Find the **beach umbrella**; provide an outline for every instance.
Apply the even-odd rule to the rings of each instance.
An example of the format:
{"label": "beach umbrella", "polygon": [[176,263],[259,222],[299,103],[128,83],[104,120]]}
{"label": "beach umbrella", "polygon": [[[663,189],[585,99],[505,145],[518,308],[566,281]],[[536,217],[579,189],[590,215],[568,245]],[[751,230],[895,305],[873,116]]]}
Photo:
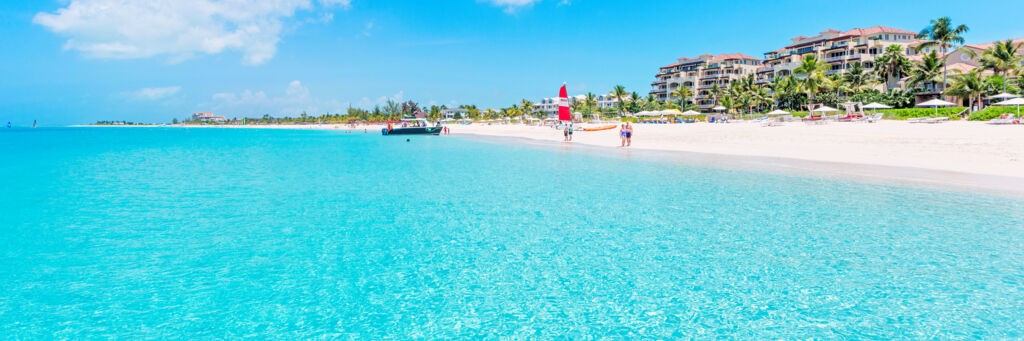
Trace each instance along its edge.
{"label": "beach umbrella", "polygon": [[681,115],[686,116],[698,116],[703,115],[702,113],[694,111],[695,110],[688,110],[686,111],[681,113]]}
{"label": "beach umbrella", "polygon": [[938,99],[934,99],[921,103],[920,103],[915,106],[922,107],[933,107],[935,110],[935,115],[937,118],[937,108],[940,106],[951,106],[955,104],[953,103]]}
{"label": "beach umbrella", "polygon": [[1020,116],[1020,106],[1024,104],[1024,98],[1017,97],[1017,98],[1010,99],[1002,102],[996,103],[993,105],[1006,106],[1016,106],[1017,108],[1017,113],[1015,117],[1015,118],[1019,118]]}
{"label": "beach umbrella", "polygon": [[711,109],[717,111],[722,111],[728,109],[722,106],[716,106]]}
{"label": "beach umbrella", "polygon": [[1007,93],[999,93],[1001,94],[994,95],[988,98],[989,99],[1006,99],[1019,98],[1020,96]]}
{"label": "beach umbrella", "polygon": [[814,112],[820,113],[831,112],[836,112],[840,110],[826,106],[822,106],[811,111]]}
{"label": "beach umbrella", "polygon": [[766,115],[772,116],[781,115],[789,115],[790,113],[786,111],[780,110],[777,109],[767,113]]}
{"label": "beach umbrella", "polygon": [[891,109],[892,107],[890,106],[875,102],[873,102],[868,104],[863,107],[865,109]]}

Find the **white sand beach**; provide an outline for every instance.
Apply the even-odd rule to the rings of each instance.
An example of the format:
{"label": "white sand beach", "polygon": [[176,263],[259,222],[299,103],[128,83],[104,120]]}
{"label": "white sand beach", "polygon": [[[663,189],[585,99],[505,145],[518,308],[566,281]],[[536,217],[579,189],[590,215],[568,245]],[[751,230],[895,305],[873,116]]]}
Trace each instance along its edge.
{"label": "white sand beach", "polygon": [[[876,123],[833,123],[821,125],[808,125],[797,122],[775,127],[764,127],[752,122],[717,124],[702,123],[661,125],[635,124],[632,149],[693,152],[741,156],[752,156],[895,167],[905,167],[939,171],[1024,178],[1024,126],[1018,125],[995,126],[977,122],[949,122],[937,124],[913,124],[901,121],[883,121]],[[550,141],[563,141],[562,132],[553,128],[518,125],[462,125],[452,127],[452,135],[469,134],[492,136],[518,137]],[[596,132],[575,132],[573,143],[618,148],[620,140],[616,129]]]}

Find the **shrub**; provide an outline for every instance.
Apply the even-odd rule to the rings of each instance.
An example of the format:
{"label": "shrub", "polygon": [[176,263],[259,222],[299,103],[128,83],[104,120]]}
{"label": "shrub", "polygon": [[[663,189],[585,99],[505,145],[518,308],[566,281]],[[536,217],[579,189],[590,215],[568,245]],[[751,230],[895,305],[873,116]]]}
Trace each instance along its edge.
{"label": "shrub", "polygon": [[970,121],[986,121],[997,118],[1003,114],[1017,114],[1017,107],[1013,106],[989,106],[982,110],[971,114],[969,118]]}
{"label": "shrub", "polygon": [[[933,108],[912,108],[908,109],[889,109],[876,111],[884,114],[885,119],[905,120],[910,118],[923,117],[930,117],[936,115],[936,110]],[[946,107],[944,108],[938,108],[938,116],[945,116],[953,120],[959,119],[959,114],[964,111],[965,107]]]}

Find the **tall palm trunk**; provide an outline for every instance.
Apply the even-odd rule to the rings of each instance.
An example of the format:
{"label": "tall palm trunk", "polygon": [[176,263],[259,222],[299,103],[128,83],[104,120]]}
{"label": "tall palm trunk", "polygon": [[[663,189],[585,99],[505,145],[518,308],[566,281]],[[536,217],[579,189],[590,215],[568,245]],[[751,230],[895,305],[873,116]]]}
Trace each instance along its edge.
{"label": "tall palm trunk", "polygon": [[941,44],[940,46],[942,47],[943,51],[943,56],[942,60],[943,64],[943,88],[941,92],[939,94],[939,98],[943,98],[942,97],[943,92],[947,89],[947,64],[948,48],[946,48],[945,44]]}

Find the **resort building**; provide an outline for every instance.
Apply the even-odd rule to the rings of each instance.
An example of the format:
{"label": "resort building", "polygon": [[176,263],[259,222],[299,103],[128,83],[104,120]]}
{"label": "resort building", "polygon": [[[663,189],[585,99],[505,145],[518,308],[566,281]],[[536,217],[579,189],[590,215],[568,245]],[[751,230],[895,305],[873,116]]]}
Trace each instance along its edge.
{"label": "resort building", "polygon": [[706,54],[691,58],[679,58],[677,62],[660,68],[655,80],[652,84],[651,94],[659,101],[665,101],[672,98],[671,93],[681,86],[690,88],[695,95],[696,104],[702,109],[709,109],[715,105],[715,97],[712,91],[716,85],[720,88],[726,88],[732,81],[754,74],[761,63],[757,58],[738,53],[730,54],[714,55]]}
{"label": "resort building", "polygon": [[219,123],[223,123],[227,121],[226,117],[217,115],[214,115],[210,112],[194,112],[192,115],[192,121],[204,122]]}
{"label": "resort building", "polygon": [[[979,58],[985,50],[989,49],[998,42],[990,42],[979,44],[970,44],[964,45],[964,49],[955,50],[946,57],[947,67],[947,77],[952,77],[960,73],[967,73],[983,66]],[[920,62],[924,56],[935,50],[941,59],[944,49],[929,47],[922,48],[920,51],[916,51],[919,45],[926,41],[918,40],[911,43],[906,52],[909,59],[915,62]],[[942,90],[942,84],[923,84],[918,87],[925,90],[916,94],[918,102],[926,101],[937,96]],[[1011,39],[1015,45],[1024,43],[1024,38]],[[980,74],[992,76],[993,72],[989,70],[982,70]],[[1017,55],[1024,55],[1024,49],[1020,49]],[[955,101],[957,98],[947,96],[947,100]],[[965,50],[972,52],[973,56],[967,52]],[[1014,79],[1011,75],[1010,79]]]}
{"label": "resort building", "polygon": [[[548,117],[557,116],[558,112],[559,101],[559,97],[552,97],[548,98],[544,98],[533,104],[533,112],[543,114]],[[596,95],[596,109],[617,108],[618,99],[614,95],[608,94],[603,94],[601,95]],[[584,95],[569,96],[570,105],[576,104],[577,105],[582,106],[587,96]],[[627,95],[624,100],[629,101],[632,97]]]}
{"label": "resort building", "polygon": [[[822,60],[831,65],[831,70],[827,71],[828,75],[844,73],[853,64],[859,62],[864,66],[865,71],[872,71],[876,57],[885,53],[885,49],[891,45],[899,45],[908,50],[915,39],[916,33],[904,30],[882,26],[876,26],[868,28],[857,28],[843,32],[832,29],[825,30],[816,35],[808,37],[800,36],[791,39],[791,44],[777,50],[765,53],[765,58],[762,67],[757,70],[756,84],[766,84],[781,76],[791,75],[806,55],[813,54]],[[887,80],[890,85],[895,85],[899,79]]]}
{"label": "resort building", "polygon": [[468,110],[463,108],[447,108],[441,110],[441,113],[444,119],[460,119],[468,117]]}

